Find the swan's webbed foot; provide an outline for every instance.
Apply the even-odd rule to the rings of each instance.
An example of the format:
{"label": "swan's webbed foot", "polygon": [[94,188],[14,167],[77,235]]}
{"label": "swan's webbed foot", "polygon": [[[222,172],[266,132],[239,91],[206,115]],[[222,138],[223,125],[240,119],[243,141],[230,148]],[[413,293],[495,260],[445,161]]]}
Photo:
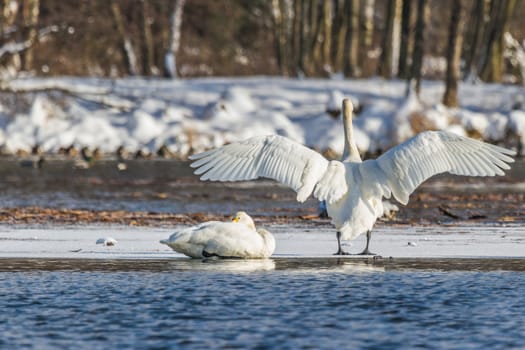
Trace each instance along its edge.
{"label": "swan's webbed foot", "polygon": [[332,255],[351,255],[351,254],[347,252],[342,250],[343,249],[340,249],[335,253]]}
{"label": "swan's webbed foot", "polygon": [[378,254],[372,252],[367,248],[365,249],[361,252],[356,254],[357,255],[363,255],[378,256],[380,255],[376,255]]}
{"label": "swan's webbed foot", "polygon": [[367,255],[381,258],[381,256],[377,255],[377,254],[370,251],[369,249],[369,245],[371,237],[371,230],[368,230],[366,236],[366,245],[363,251],[357,254],[358,255]]}

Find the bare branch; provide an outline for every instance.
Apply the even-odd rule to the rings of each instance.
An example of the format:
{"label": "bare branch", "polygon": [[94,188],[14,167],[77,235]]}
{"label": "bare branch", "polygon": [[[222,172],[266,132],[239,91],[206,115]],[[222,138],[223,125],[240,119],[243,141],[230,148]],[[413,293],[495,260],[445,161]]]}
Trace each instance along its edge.
{"label": "bare branch", "polygon": [[27,40],[20,42],[10,42],[0,47],[0,59],[6,54],[15,54],[20,53],[26,50],[32,46],[35,42],[40,40],[50,34],[54,32],[58,32],[58,26],[50,26],[40,29],[37,36],[37,40]]}
{"label": "bare branch", "polygon": [[0,92],[19,93],[28,93],[47,92],[54,91],[69,95],[79,99],[104,105],[113,108],[124,110],[131,110],[136,104],[131,100],[115,96],[111,87],[84,85],[78,84],[78,82],[72,82],[56,79],[19,79],[8,81],[0,81]]}

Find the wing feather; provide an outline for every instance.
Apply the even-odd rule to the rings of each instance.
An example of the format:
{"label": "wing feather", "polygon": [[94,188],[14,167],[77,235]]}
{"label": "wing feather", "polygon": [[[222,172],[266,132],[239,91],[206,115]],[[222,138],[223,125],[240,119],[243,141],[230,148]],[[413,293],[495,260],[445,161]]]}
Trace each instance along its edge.
{"label": "wing feather", "polygon": [[[281,136],[272,135],[255,137],[239,142],[232,143],[215,149],[191,156],[190,159],[195,161],[190,166],[195,168],[195,174],[201,175],[201,180],[222,181],[234,181],[251,180],[262,177],[276,180],[290,187],[297,192],[297,200],[302,202],[308,198],[316,187],[329,201],[334,201],[342,197],[347,190],[344,171],[335,176],[337,181],[328,181],[320,182],[327,171],[329,163],[322,155],[300,144]],[[331,188],[338,185],[338,188]]]}
{"label": "wing feather", "polygon": [[507,164],[514,161],[511,157],[515,152],[504,148],[469,138],[442,131],[428,131],[420,134],[402,144],[391,149],[376,160],[379,167],[383,173],[382,180],[390,189],[397,200],[404,204],[408,203],[408,197],[423,181],[436,174],[447,172],[458,175],[475,176],[486,176],[503,175],[505,170],[511,167]]}

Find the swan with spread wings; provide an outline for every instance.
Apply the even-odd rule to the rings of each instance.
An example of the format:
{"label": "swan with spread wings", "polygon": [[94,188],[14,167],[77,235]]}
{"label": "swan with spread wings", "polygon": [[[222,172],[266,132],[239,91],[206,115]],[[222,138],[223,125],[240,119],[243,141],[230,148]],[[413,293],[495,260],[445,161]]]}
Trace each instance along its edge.
{"label": "swan with spread wings", "polygon": [[352,240],[363,233],[367,234],[366,248],[359,254],[370,255],[369,246],[373,225],[383,212],[382,198],[392,197],[406,206],[410,194],[424,181],[434,175],[447,172],[452,174],[468,176],[487,176],[504,175],[503,170],[511,169],[508,164],[514,161],[511,157],[515,152],[504,148],[444,131],[429,131],[421,133],[388,151],[376,159],[362,161],[353,137],[352,118],[352,103],[346,98],[343,102],[343,120],[346,143],[342,161],[328,160],[320,154],[292,140],[276,135],[254,137],[191,156],[191,167],[196,168],[195,174],[201,175],[201,180],[220,181],[239,181],[256,179],[262,177],[276,180],[288,186],[297,192],[297,200],[302,203],[311,195],[321,201],[326,201],[327,211],[336,229],[338,248],[336,255],[349,254],[341,249],[341,240]]}

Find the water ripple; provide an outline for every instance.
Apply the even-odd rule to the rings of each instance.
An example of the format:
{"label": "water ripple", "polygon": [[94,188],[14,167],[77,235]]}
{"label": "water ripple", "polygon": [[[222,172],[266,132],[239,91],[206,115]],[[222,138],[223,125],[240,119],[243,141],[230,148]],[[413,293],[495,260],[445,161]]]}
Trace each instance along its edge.
{"label": "water ripple", "polygon": [[0,307],[3,311],[0,320],[0,348],[74,348],[79,349],[110,348],[253,348],[257,349],[379,348],[467,349],[472,348],[521,348],[525,326],[525,274],[521,272],[437,271],[426,270],[362,271],[336,270],[319,273],[309,269],[301,270],[280,268],[278,261],[274,270],[259,270],[254,272],[180,269],[156,271],[26,271],[0,273]]}

